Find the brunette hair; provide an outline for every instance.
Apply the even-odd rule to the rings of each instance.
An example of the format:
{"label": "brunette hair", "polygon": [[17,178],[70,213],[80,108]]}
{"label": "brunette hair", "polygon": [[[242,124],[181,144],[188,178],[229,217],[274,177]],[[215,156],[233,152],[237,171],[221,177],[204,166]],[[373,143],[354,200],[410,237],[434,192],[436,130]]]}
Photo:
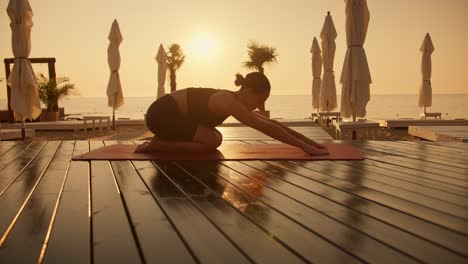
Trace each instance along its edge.
{"label": "brunette hair", "polygon": [[271,87],[270,83],[268,79],[263,73],[257,72],[251,72],[244,77],[239,73],[236,74],[236,78],[235,83],[236,86],[241,86],[241,90],[244,89],[250,89],[255,93],[261,93],[266,92],[270,93]]}

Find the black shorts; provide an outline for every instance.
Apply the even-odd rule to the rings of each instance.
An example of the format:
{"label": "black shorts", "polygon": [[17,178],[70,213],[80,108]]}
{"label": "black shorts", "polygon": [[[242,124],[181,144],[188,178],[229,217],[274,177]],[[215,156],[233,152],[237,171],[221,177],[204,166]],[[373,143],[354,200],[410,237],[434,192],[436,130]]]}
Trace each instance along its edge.
{"label": "black shorts", "polygon": [[149,130],[155,134],[158,137],[164,140],[175,141],[192,141],[197,129],[197,124],[183,115],[178,109],[177,104],[173,97],[168,94],[156,100],[148,109],[146,116],[146,124]]}

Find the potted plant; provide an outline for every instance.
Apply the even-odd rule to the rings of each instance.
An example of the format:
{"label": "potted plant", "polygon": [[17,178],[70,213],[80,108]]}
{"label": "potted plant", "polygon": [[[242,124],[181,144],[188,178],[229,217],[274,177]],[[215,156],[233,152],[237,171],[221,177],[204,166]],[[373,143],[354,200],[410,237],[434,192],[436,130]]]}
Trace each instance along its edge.
{"label": "potted plant", "polygon": [[50,79],[46,78],[43,74],[40,74],[38,78],[38,87],[39,97],[42,102],[46,107],[46,111],[41,114],[41,121],[58,121],[58,113],[59,109],[58,104],[59,101],[67,96],[72,95],[76,95],[75,86],[74,84],[69,83],[69,79],[67,77],[57,80],[54,78]]}

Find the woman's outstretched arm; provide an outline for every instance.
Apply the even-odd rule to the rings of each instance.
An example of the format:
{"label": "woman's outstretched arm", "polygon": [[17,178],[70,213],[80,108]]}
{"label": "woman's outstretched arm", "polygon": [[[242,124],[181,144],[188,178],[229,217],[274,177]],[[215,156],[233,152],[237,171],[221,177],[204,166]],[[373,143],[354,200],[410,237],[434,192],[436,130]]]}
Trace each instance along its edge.
{"label": "woman's outstretched arm", "polygon": [[233,99],[234,100],[228,100],[225,105],[227,111],[235,118],[242,123],[259,131],[277,140],[282,142],[299,148],[306,152],[311,154],[318,155],[328,154],[328,151],[325,149],[320,149],[312,144],[308,143],[297,137],[291,133],[285,128],[269,119],[261,118],[256,114],[248,110],[241,104],[237,100]]}
{"label": "woman's outstretched arm", "polygon": [[326,147],[314,141],[302,134],[286,126],[280,122],[263,116],[258,114],[256,114],[259,118],[269,120],[274,123],[280,126],[294,136],[303,141],[318,148],[324,148]]}

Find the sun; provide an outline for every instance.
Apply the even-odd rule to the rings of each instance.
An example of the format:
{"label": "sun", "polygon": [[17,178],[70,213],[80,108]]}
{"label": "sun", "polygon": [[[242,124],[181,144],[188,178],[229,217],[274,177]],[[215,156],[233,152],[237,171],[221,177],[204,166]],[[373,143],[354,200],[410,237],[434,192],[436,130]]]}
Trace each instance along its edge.
{"label": "sun", "polygon": [[194,56],[198,57],[205,58],[205,59],[213,57],[216,53],[218,48],[218,43],[215,37],[211,34],[207,32],[203,32],[196,34],[193,38],[190,45],[191,50]]}

